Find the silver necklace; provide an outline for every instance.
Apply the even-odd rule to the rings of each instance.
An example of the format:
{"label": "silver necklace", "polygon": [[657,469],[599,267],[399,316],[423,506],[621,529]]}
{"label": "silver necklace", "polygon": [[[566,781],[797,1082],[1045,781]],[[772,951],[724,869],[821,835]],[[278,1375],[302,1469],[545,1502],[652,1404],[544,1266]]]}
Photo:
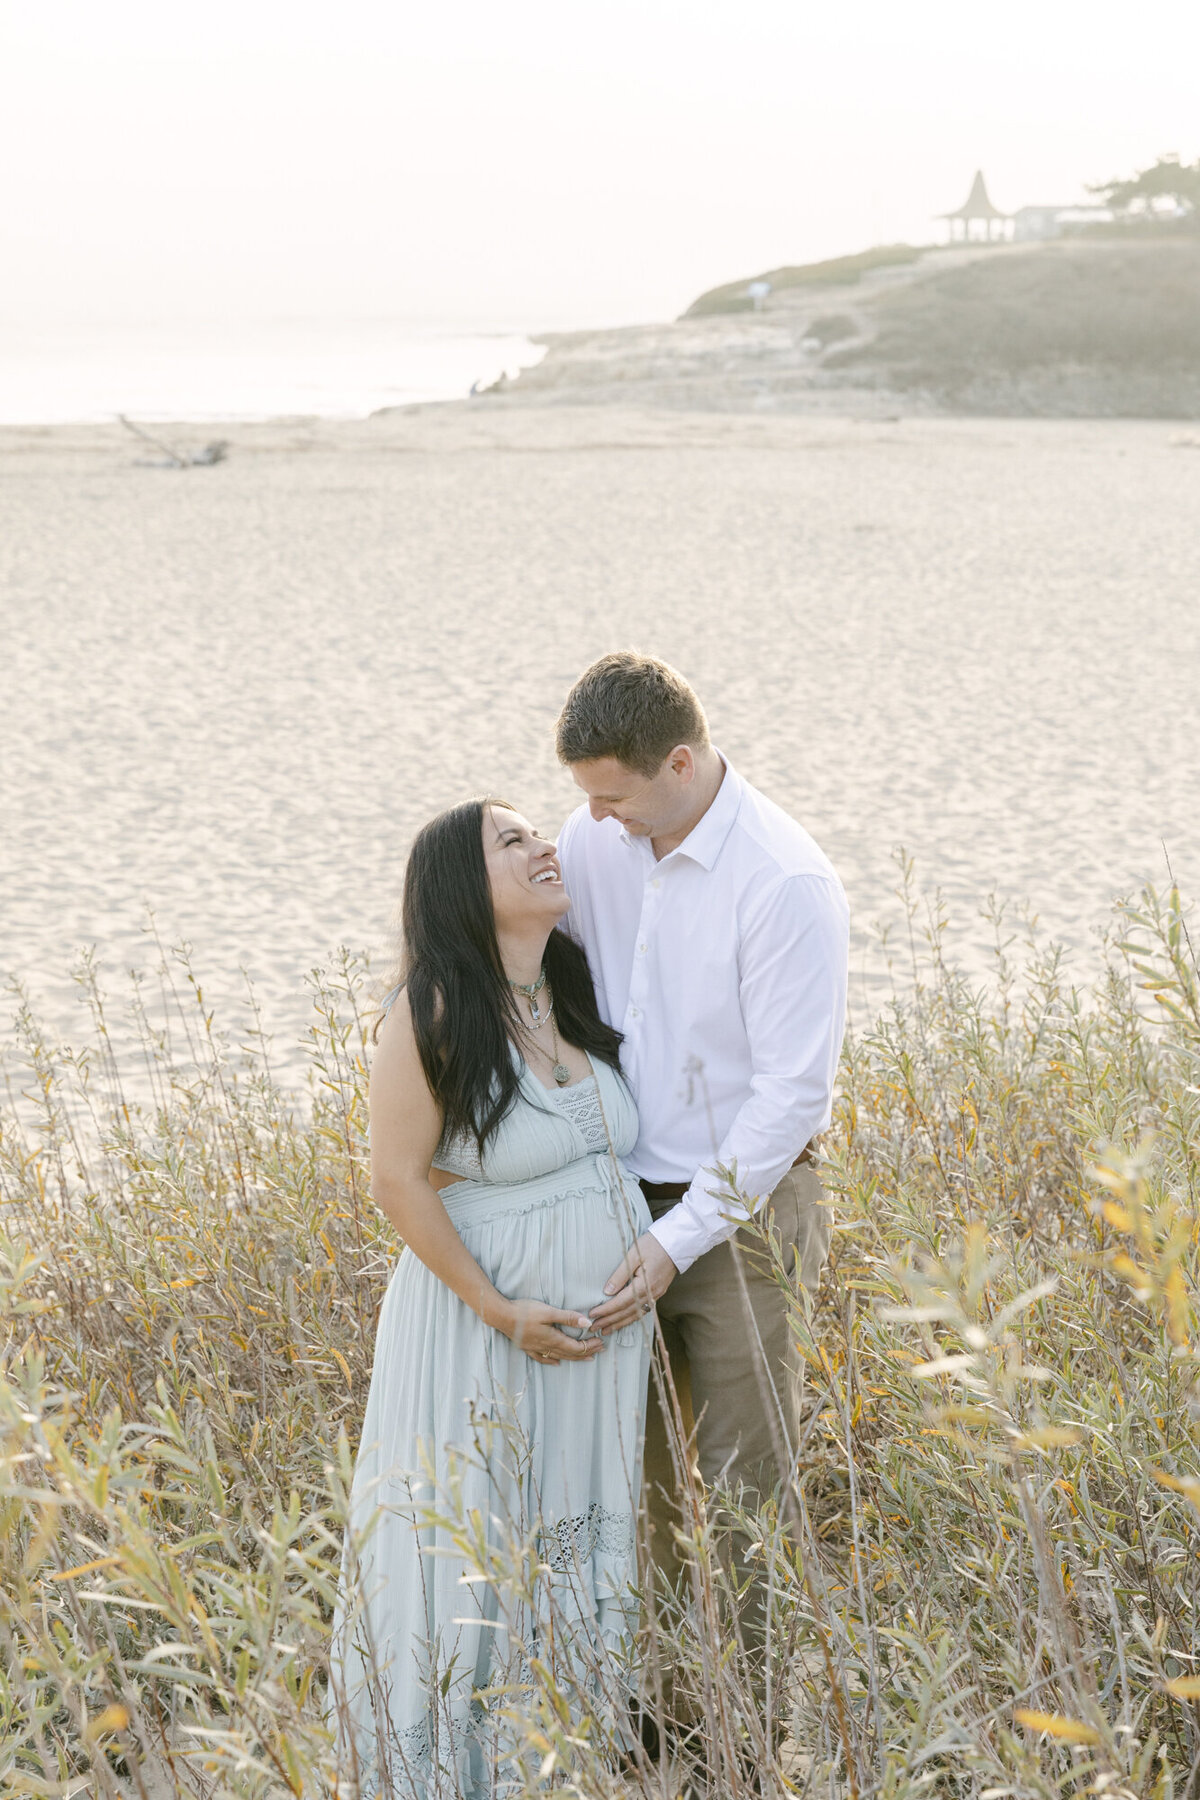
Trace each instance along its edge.
{"label": "silver necklace", "polygon": [[[552,1055],[530,1036],[530,1041],[547,1060],[550,1064],[554,1082],[561,1088],[571,1081],[571,1071],[562,1060],[557,1030],[553,1021],[554,1003],[552,995],[544,1012],[537,1013],[533,996],[521,985],[518,990],[525,993],[530,1003],[530,1010],[534,1013],[533,1029],[537,1030],[548,1021],[550,1022],[553,1047]],[[530,1028],[521,1020],[521,1029],[528,1034]],[[509,983],[515,987],[519,984]]]}
{"label": "silver necklace", "polygon": [[554,1003],[550,1002],[550,1009],[542,1014],[537,1003],[537,996],[546,985],[546,973],[543,965],[536,981],[530,984],[524,984],[509,980],[509,986],[516,992],[525,996],[528,1001],[533,1025],[535,1029],[540,1027],[550,1015]]}
{"label": "silver necklace", "polygon": [[531,1022],[533,1030],[540,1030],[545,1023],[552,1018],[554,1010],[554,1002],[552,997],[543,1012],[538,1013],[531,1002],[531,1008],[532,1018]]}

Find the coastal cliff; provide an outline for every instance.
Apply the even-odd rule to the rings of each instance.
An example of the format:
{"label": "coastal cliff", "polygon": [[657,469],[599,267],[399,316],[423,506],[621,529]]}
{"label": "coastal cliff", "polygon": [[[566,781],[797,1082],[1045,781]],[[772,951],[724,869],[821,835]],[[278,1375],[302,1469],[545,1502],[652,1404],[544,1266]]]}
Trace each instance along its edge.
{"label": "coastal cliff", "polygon": [[709,291],[672,323],[546,336],[543,362],[481,398],[485,404],[613,404],[705,410],[876,416],[894,414],[1060,417],[1200,418],[1200,241],[1192,237],[1070,239],[1041,244],[958,247],[920,251],[896,245],[822,264],[772,271],[757,280],[770,288],[756,308],[748,279]]}

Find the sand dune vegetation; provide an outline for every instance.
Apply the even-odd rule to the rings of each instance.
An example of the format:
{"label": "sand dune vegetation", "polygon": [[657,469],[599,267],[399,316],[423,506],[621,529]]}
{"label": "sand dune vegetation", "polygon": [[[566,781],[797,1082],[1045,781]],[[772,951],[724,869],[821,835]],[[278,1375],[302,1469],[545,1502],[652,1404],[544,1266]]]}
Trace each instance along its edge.
{"label": "sand dune vegetation", "polygon": [[[747,1750],[767,1793],[1040,1799],[1080,1792],[1161,1800],[1194,1792],[1200,1765],[1196,1303],[1200,1169],[1200,980],[1179,896],[1146,894],[1117,915],[1091,989],[1068,987],[1055,949],[1032,945],[999,914],[992,981],[972,985],[947,961],[940,907],[919,905],[907,887],[913,965],[890,1007],[848,1043],[827,1174],[838,1208],[834,1253],[812,1322],[796,1311],[814,1404],[807,1439],[794,1448],[781,1513],[746,1522],[771,1569],[774,1676],[790,1725],[780,1758],[772,1762],[735,1634],[723,1629],[717,1513],[696,1496],[689,1536],[692,1576],[682,1611],[653,1614],[650,1703],[666,1669],[702,1720],[687,1754],[720,1795],[750,1795]],[[308,1105],[285,1100],[261,1040],[227,1040],[182,952],[163,961],[161,1004],[137,988],[141,1059],[122,1068],[112,1056],[108,1005],[84,964],[94,1028],[86,1050],[63,1052],[24,1009],[0,1127],[0,1507],[0,1781],[9,1795],[354,1796],[353,1772],[338,1772],[321,1709],[344,1504],[370,1363],[374,1317],[398,1247],[367,1194],[364,1131],[371,977],[352,957],[314,982]],[[525,1690],[496,1695],[524,1749],[513,1791],[665,1795],[675,1789],[650,1762],[616,1774],[600,1725],[574,1716],[549,1664],[535,1663]],[[537,1559],[515,1544],[511,1564],[479,1571],[499,1587],[538,1583]]]}
{"label": "sand dune vegetation", "polygon": [[[909,266],[918,261],[923,252],[920,248],[904,244],[877,247],[864,251],[807,264],[791,265],[771,270],[754,279],[768,284],[772,293],[793,289],[856,284],[865,276],[879,269]],[[754,302],[747,290],[751,283],[744,279],[705,292],[686,310],[685,317],[753,310]]]}
{"label": "sand dune vegetation", "polygon": [[868,374],[896,391],[923,391],[949,410],[974,413],[1194,417],[1200,407],[1200,243],[1194,237],[1072,240],[942,268],[929,281],[917,281],[881,296],[870,339],[828,352],[827,367]]}

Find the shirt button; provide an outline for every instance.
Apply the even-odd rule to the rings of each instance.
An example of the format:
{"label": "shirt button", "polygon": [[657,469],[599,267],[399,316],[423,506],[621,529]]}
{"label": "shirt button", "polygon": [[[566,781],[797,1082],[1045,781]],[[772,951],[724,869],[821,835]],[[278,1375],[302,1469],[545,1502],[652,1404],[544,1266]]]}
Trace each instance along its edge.
{"label": "shirt button", "polygon": [[630,1006],[629,1011],[629,1016],[636,1019],[639,1015],[639,1009],[635,1006]]}
{"label": "shirt button", "polygon": [[661,878],[656,877],[652,879],[651,884],[652,888],[657,889],[661,886]]}
{"label": "shirt button", "polygon": [[648,946],[643,942],[638,945],[638,954],[646,954]]}

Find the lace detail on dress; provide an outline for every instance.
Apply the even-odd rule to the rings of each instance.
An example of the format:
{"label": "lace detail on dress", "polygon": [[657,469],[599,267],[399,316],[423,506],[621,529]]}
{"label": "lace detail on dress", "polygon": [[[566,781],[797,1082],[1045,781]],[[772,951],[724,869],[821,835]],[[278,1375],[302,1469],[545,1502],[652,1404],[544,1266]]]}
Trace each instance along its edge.
{"label": "lace detail on dress", "polygon": [[529,1791],[519,1766],[505,1778],[499,1767],[501,1744],[496,1722],[476,1699],[465,1706],[434,1702],[421,1720],[399,1731],[388,1722],[374,1743],[365,1742],[360,1748],[359,1800],[462,1800],[463,1794],[483,1792],[471,1778],[471,1762],[491,1771],[486,1790],[490,1800],[515,1800]]}
{"label": "lace detail on dress", "polygon": [[[580,1131],[588,1152],[600,1154],[609,1148],[609,1138],[598,1085],[594,1075],[589,1075],[579,1082],[563,1088],[544,1089],[552,1105]],[[447,1137],[441,1140],[434,1158],[434,1166],[464,1179],[479,1182],[487,1178],[473,1137]]]}
{"label": "lace detail on dress", "polygon": [[589,1151],[601,1154],[608,1146],[608,1136],[597,1082],[594,1076],[589,1076],[570,1086],[548,1091],[557,1108],[566,1116],[581,1134]]}
{"label": "lace detail on dress", "polygon": [[445,1172],[470,1181],[480,1182],[484,1180],[483,1166],[475,1139],[470,1136],[446,1136],[441,1139],[433,1160],[433,1166]]}
{"label": "lace detail on dress", "polygon": [[633,1552],[633,1516],[631,1511],[613,1512],[594,1501],[584,1513],[543,1528],[540,1534],[542,1560],[551,1571],[560,1572],[585,1564],[599,1551],[607,1556],[631,1560]]}

